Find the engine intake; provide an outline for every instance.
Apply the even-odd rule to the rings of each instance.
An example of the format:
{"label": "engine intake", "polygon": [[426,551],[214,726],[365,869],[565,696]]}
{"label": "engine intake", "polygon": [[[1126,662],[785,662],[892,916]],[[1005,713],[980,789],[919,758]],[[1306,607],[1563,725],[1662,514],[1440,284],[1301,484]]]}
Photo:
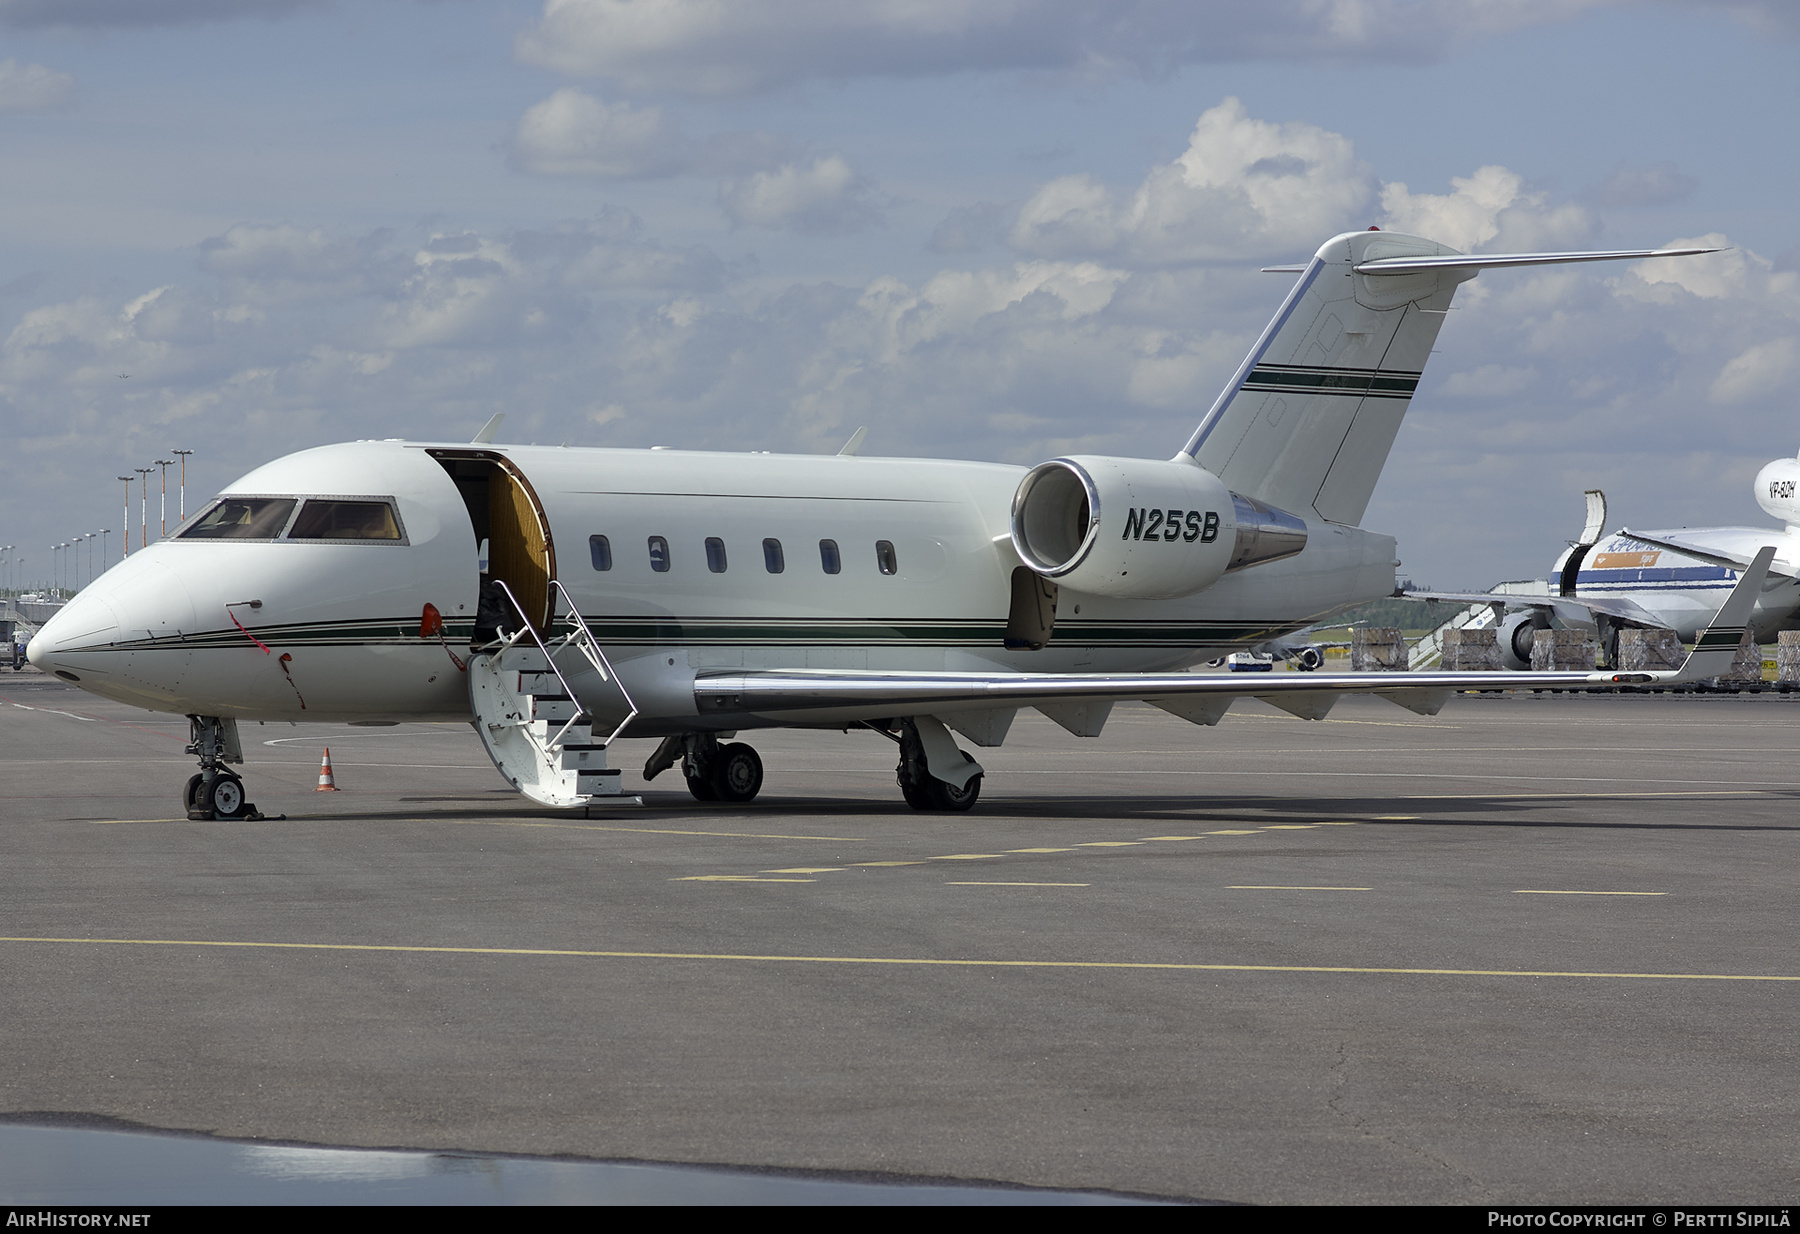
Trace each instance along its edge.
{"label": "engine intake", "polygon": [[1035,572],[1073,589],[1094,594],[1143,599],[1175,598],[1200,591],[1228,572],[1298,554],[1306,544],[1305,521],[1265,503],[1231,493],[1217,477],[1189,462],[1081,456],[1052,460],[1029,471],[1014,495],[1011,534],[1020,558]]}

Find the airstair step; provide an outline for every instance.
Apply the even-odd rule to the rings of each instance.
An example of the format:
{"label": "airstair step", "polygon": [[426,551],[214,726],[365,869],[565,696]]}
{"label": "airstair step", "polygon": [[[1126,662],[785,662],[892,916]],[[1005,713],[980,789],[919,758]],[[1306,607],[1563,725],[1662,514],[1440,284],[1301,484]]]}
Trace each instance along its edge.
{"label": "airstair step", "polygon": [[574,770],[585,774],[590,771],[605,770],[608,764],[604,747],[590,746],[573,747],[565,745],[560,748],[560,767],[565,770]]}
{"label": "airstair step", "polygon": [[581,707],[574,701],[565,697],[561,698],[548,698],[540,696],[531,696],[531,718],[535,720],[556,722],[560,724],[574,718],[582,712]]}
{"label": "airstair step", "polygon": [[580,770],[577,775],[577,791],[582,794],[592,796],[622,796],[622,773],[619,769]]}

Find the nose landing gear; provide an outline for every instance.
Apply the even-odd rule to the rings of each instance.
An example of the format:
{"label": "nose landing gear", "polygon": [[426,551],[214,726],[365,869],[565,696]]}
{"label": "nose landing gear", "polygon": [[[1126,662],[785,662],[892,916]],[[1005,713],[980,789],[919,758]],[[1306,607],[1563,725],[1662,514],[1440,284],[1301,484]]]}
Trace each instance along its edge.
{"label": "nose landing gear", "polygon": [[201,771],[189,779],[183,794],[183,807],[189,820],[208,821],[219,819],[258,819],[262,817],[247,799],[242,779],[224,765],[244,762],[234,719],[189,715],[191,742],[184,751],[199,758]]}

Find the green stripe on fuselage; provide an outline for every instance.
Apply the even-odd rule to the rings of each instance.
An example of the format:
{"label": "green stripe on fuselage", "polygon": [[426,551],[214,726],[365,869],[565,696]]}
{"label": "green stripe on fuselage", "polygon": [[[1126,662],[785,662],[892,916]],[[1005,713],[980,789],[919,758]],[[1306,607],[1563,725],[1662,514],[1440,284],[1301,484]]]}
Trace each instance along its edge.
{"label": "green stripe on fuselage", "polygon": [[[999,619],[777,619],[707,618],[678,620],[595,616],[585,620],[602,647],[775,646],[895,648],[902,647],[965,648],[989,653],[1002,643],[1006,622]],[[1158,621],[1150,622],[1064,622],[1056,627],[1051,646],[1136,648],[1247,646],[1302,628],[1301,621]],[[341,646],[436,645],[437,637],[421,638],[416,621],[385,618],[354,622],[251,627],[250,634],[271,649]],[[118,650],[256,648],[243,631],[231,627],[168,638],[142,639],[112,644]],[[445,620],[444,640],[459,647],[472,638],[472,619]],[[570,627],[559,622],[554,633],[565,634]]]}

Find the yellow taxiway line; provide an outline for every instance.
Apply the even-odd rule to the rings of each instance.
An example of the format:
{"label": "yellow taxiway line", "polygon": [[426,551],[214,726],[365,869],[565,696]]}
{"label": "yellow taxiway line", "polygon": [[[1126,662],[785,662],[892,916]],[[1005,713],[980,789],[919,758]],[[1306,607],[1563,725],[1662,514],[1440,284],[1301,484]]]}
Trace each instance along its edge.
{"label": "yellow taxiway line", "polygon": [[658,960],[875,966],[886,967],[1272,973],[1519,978],[1603,978],[1636,980],[1800,983],[1800,975],[1719,973],[1491,969],[1334,965],[1231,964],[1161,961],[1047,960],[671,952],[509,947],[486,947],[221,940],[27,936],[0,936],[0,943],[165,947],[482,956]]}

